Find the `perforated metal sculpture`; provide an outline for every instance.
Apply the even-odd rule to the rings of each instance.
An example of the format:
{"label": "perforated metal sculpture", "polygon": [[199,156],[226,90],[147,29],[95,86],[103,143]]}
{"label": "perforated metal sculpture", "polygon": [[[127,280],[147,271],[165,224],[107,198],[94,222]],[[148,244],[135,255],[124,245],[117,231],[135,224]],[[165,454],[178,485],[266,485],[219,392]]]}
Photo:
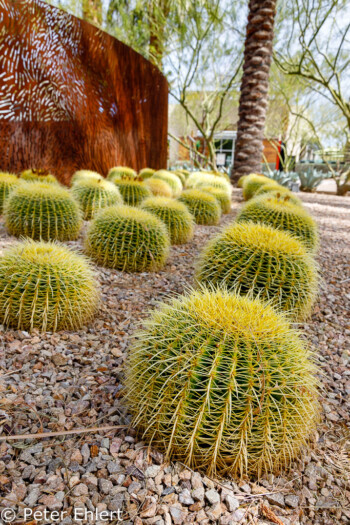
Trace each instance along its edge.
{"label": "perforated metal sculpture", "polygon": [[166,167],[167,149],[167,122],[168,88],[166,80],[159,70],[132,49],[91,25],[45,3],[40,0],[0,0],[0,170],[16,172],[29,168],[49,170],[63,182],[68,183],[73,172],[78,169],[92,169],[105,175],[113,165],[128,165],[138,170],[146,166],[158,169]]}

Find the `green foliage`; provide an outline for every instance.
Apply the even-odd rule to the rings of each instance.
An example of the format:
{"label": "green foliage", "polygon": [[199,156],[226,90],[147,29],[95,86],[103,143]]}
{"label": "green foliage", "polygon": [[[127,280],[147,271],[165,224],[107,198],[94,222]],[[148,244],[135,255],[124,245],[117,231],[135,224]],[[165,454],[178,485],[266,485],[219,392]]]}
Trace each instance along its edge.
{"label": "green foliage", "polygon": [[151,192],[147,185],[142,182],[137,181],[128,179],[120,179],[114,178],[114,183],[119,190],[123,198],[124,202],[128,205],[133,206],[137,206],[147,197],[151,196]]}
{"label": "green foliage", "polygon": [[315,169],[309,168],[307,171],[298,173],[298,176],[300,180],[300,191],[307,192],[315,192],[320,183],[330,175],[321,172]]}
{"label": "green foliage", "polygon": [[209,193],[215,197],[219,203],[223,214],[227,214],[230,213],[231,209],[231,199],[228,195],[226,191],[220,188],[209,185],[207,186],[200,187],[201,191],[204,191]]}
{"label": "green foliage", "polygon": [[309,315],[316,297],[318,276],[314,260],[301,243],[289,234],[267,225],[250,223],[234,223],[230,225],[208,243],[202,253],[197,268],[196,277],[199,284],[223,287],[243,295],[248,295],[269,301],[277,308],[288,313],[293,320],[303,319]]}
{"label": "green foliage", "polygon": [[154,174],[152,178],[157,179],[163,180],[165,182],[171,187],[173,194],[174,197],[178,197],[181,193],[182,189],[182,184],[180,179],[175,174],[170,172],[166,170],[159,170],[154,173]]}
{"label": "green foliage", "polygon": [[111,182],[104,180],[93,180],[83,180],[80,182],[75,183],[71,191],[76,200],[78,201],[82,209],[84,217],[84,220],[89,220],[93,218],[98,211],[102,208],[117,204],[121,204],[123,200],[117,187]]}
{"label": "green foliage", "polygon": [[92,222],[88,231],[86,242],[87,253],[99,264],[119,270],[130,272],[157,271],[165,264],[169,249],[169,236],[165,224],[159,219],[149,212],[128,206],[120,205],[102,210]]}
{"label": "green foliage", "polygon": [[289,187],[289,185],[293,182],[297,182],[298,180],[298,174],[295,172],[282,172],[278,170],[274,170],[274,171],[267,173],[266,176],[270,179],[276,182],[280,185],[285,187]]}
{"label": "green foliage", "polygon": [[42,331],[75,330],[79,328],[91,319],[97,308],[99,296],[98,289],[91,266],[83,256],[77,254],[72,250],[53,242],[35,242],[28,239],[7,249],[0,258],[0,323],[21,330],[29,330],[38,329]]}
{"label": "green foliage", "polygon": [[53,175],[48,173],[47,170],[33,169],[29,169],[24,171],[20,174],[20,178],[25,181],[30,182],[42,182],[52,184],[59,184],[58,180]]}
{"label": "green foliage", "polygon": [[137,178],[137,172],[133,169],[128,167],[122,166],[119,166],[111,168],[107,176],[107,179],[113,182],[120,179],[130,179],[132,180]]}
{"label": "green foliage", "polygon": [[294,204],[299,206],[303,206],[302,201],[292,192],[286,188],[282,186],[278,187],[274,184],[270,184],[266,183],[259,188],[255,193],[255,197],[254,198],[264,194],[268,194],[276,198],[285,199],[290,202]]}
{"label": "green foliage", "polygon": [[20,183],[20,179],[16,175],[4,172],[0,172],[0,216],[3,212],[3,209],[5,201],[8,197],[11,191]]}
{"label": "green foliage", "polygon": [[141,180],[145,180],[149,178],[154,174],[156,170],[149,168],[144,168],[139,172],[138,176]]}
{"label": "green foliage", "polygon": [[305,209],[292,203],[287,199],[275,197],[268,194],[254,198],[243,207],[235,219],[239,222],[253,221],[269,225],[277,229],[287,231],[301,241],[310,252],[316,252],[318,245],[318,231],[316,223]]}
{"label": "green foliage", "polygon": [[77,238],[82,224],[82,218],[79,206],[68,190],[58,185],[35,182],[31,182],[33,183],[20,185],[13,190],[7,200],[4,209],[5,223],[9,233],[18,237],[23,236],[38,240],[73,240]]}
{"label": "green foliage", "polygon": [[142,330],[138,332],[130,352],[126,382],[129,407],[133,417],[132,423],[139,431],[141,438],[165,452],[167,459],[181,461],[191,468],[205,471],[210,475],[234,476],[259,475],[287,468],[315,429],[318,415],[316,368],[310,353],[296,331],[292,329],[283,316],[261,302],[225,292],[203,290],[170,301],[169,305],[164,304],[152,313]]}
{"label": "green foliage", "polygon": [[194,217],[197,224],[206,225],[216,225],[219,223],[221,215],[221,208],[217,200],[214,196],[207,193],[207,192],[195,189],[190,189],[182,192],[182,193],[178,200],[186,205],[191,213]]}
{"label": "green foliage", "polygon": [[[243,184],[243,199],[247,200],[251,199],[256,193],[259,188],[263,185],[267,183],[271,185],[273,184],[273,181],[262,175],[256,174],[250,174],[244,179]],[[278,185],[276,182],[276,188]]]}
{"label": "green foliage", "polygon": [[148,178],[145,182],[145,185],[149,188],[153,195],[158,196],[168,197],[169,198],[173,196],[173,193],[171,188],[168,183],[167,183],[163,180],[156,178],[150,177],[152,178]]}
{"label": "green foliage", "polygon": [[155,215],[165,223],[169,233],[171,244],[183,244],[189,241],[193,237],[194,231],[194,220],[187,207],[180,202],[173,199],[162,197],[150,197],[142,202],[141,208]]}
{"label": "green foliage", "polygon": [[93,180],[104,180],[104,178],[98,173],[93,171],[87,170],[79,170],[74,173],[71,180],[71,186],[72,186],[77,183],[82,181]]}

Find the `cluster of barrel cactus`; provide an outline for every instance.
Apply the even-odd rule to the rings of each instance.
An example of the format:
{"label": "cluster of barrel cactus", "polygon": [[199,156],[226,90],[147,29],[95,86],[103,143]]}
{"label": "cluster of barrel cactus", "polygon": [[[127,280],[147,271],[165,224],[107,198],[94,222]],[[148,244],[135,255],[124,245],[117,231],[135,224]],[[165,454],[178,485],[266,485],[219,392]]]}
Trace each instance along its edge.
{"label": "cluster of barrel cactus", "polygon": [[[212,475],[259,476],[288,466],[314,430],[318,415],[316,367],[308,348],[290,324],[309,315],[317,293],[318,271],[313,257],[318,241],[316,225],[295,195],[265,177],[254,173],[240,181],[247,202],[235,221],[210,241],[198,259],[195,277],[197,289],[156,308],[136,335],[130,351],[126,373],[126,396],[135,426],[143,436],[166,453],[167,459],[174,459]],[[85,251],[97,264],[127,272],[147,272],[160,270],[166,263],[171,244],[184,244],[192,238],[195,224],[218,225],[222,213],[230,213],[232,189],[227,175],[215,172],[196,172],[143,169],[138,173],[127,166],[110,169],[106,180],[98,173],[84,169],[75,173],[69,191],[53,181],[39,182],[49,174],[33,172],[21,177],[0,174],[0,205],[4,202],[5,223],[10,233],[30,238],[7,250],[0,259],[0,324],[22,330],[73,330],[86,325],[98,307],[99,291],[92,268],[86,258],[52,240],[72,240],[78,237],[83,218],[90,221],[85,238]]]}
{"label": "cluster of barrel cactus", "polygon": [[154,271],[160,269],[166,262],[170,246],[168,232],[164,223],[154,215],[144,210],[124,205],[103,209],[92,222],[88,231],[86,241],[86,251],[96,262],[104,266],[128,272]]}

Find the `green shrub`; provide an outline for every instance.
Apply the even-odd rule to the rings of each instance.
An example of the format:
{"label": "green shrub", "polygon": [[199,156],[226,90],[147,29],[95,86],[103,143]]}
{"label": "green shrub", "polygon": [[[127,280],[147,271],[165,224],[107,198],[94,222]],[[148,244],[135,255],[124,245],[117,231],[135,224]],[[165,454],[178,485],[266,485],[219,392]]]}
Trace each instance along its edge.
{"label": "green shrub", "polygon": [[184,190],[178,200],[186,205],[191,213],[194,217],[197,224],[206,225],[216,225],[219,223],[221,215],[221,208],[216,198],[204,191],[194,189],[192,190]]}
{"label": "green shrub", "polygon": [[292,203],[287,200],[271,196],[269,194],[254,198],[244,206],[239,213],[236,220],[240,222],[252,221],[270,225],[280,230],[284,230],[289,232],[303,243],[310,252],[316,252],[318,245],[318,232],[316,223],[305,209]]}
{"label": "green shrub", "polygon": [[93,218],[98,211],[102,208],[118,204],[122,204],[123,200],[117,187],[111,182],[104,180],[90,180],[84,181],[85,180],[76,183],[71,190],[73,195],[79,203],[82,209],[84,217],[84,220],[89,220]]}
{"label": "green shrub", "polygon": [[[256,193],[259,188],[265,184],[273,185],[274,183],[272,180],[262,175],[255,174],[251,174],[246,177],[243,182],[243,199],[247,200],[251,199]],[[275,183],[277,189],[279,187],[278,183]]]}
{"label": "green shrub", "polygon": [[144,168],[139,172],[138,176],[141,180],[145,180],[149,178],[154,174],[156,170],[149,168]]}
{"label": "green shrub", "polygon": [[162,180],[165,182],[171,187],[173,194],[174,197],[178,197],[181,193],[182,189],[182,184],[179,178],[174,174],[166,170],[157,170],[152,177],[153,178]]}
{"label": "green shrub", "polygon": [[130,272],[157,271],[165,264],[169,249],[169,237],[166,227],[162,221],[147,211],[127,206],[120,205],[102,210],[92,222],[88,231],[86,242],[87,253],[99,264],[119,270]]}
{"label": "green shrub", "polygon": [[204,187],[200,187],[201,191],[204,191],[209,193],[215,197],[219,203],[221,210],[223,214],[227,214],[230,213],[231,209],[231,199],[228,195],[227,192],[219,188],[211,186],[202,186]]}
{"label": "green shrub", "polygon": [[202,470],[213,476],[258,476],[288,467],[315,428],[318,416],[316,368],[306,346],[282,316],[261,302],[225,292],[201,290],[173,300],[170,305],[161,305],[145,323],[144,329],[138,332],[130,352],[127,374],[127,399],[133,418],[132,425],[138,429],[140,437],[166,453],[166,459],[180,460],[193,469]]}
{"label": "green shrub", "polygon": [[4,209],[5,223],[9,233],[18,237],[23,236],[38,240],[73,240],[77,238],[82,224],[82,216],[78,203],[71,195],[68,190],[58,185],[49,184],[38,182],[31,182],[33,183],[20,185],[13,190],[7,200]]}
{"label": "green shrub", "polygon": [[281,200],[286,200],[294,204],[299,206],[303,206],[302,201],[298,197],[285,187],[281,186],[280,185],[277,189],[275,184],[269,185],[271,184],[265,184],[259,188],[256,192],[254,198],[264,194],[268,194],[273,197],[277,198]]}
{"label": "green shrub", "polygon": [[21,330],[29,330],[38,329],[42,331],[75,330],[86,324],[92,317],[96,310],[99,296],[98,289],[92,269],[86,259],[72,250],[52,242],[35,242],[29,239],[11,247],[5,251],[0,259],[0,323]]}
{"label": "green shrub", "polygon": [[316,297],[318,276],[314,260],[301,243],[286,232],[280,231],[266,225],[251,223],[234,223],[225,228],[222,232],[210,241],[201,254],[196,273],[197,280],[201,285],[219,286],[243,295],[249,295],[265,300],[270,301],[273,306],[285,312],[294,320],[303,319],[309,315]]}
{"label": "green shrub", "polygon": [[71,179],[71,186],[72,186],[77,183],[82,181],[95,180],[104,180],[104,178],[98,173],[94,171],[86,170],[79,170],[74,173]]}
{"label": "green shrub", "polygon": [[151,177],[153,178],[150,178],[145,181],[145,185],[149,188],[153,195],[171,198],[173,194],[172,190],[168,183],[160,179],[155,178]]}
{"label": "green shrub", "polygon": [[120,179],[128,179],[132,180],[137,178],[137,172],[133,169],[128,167],[122,166],[119,166],[111,168],[107,176],[107,179],[113,182]]}
{"label": "green shrub", "polygon": [[119,190],[123,198],[124,202],[128,205],[132,206],[136,206],[140,204],[145,198],[151,196],[151,192],[149,188],[145,183],[128,179],[114,179],[114,183]]}
{"label": "green shrub", "polygon": [[60,184],[54,175],[48,173],[47,170],[33,169],[29,169],[24,171],[20,174],[20,178],[25,181],[30,182],[42,182],[52,184]]}
{"label": "green shrub", "polygon": [[176,200],[163,197],[150,197],[142,202],[141,208],[155,215],[165,223],[169,233],[171,244],[183,244],[189,241],[193,237],[194,231],[194,220],[192,216],[185,205]]}
{"label": "green shrub", "polygon": [[10,193],[14,188],[20,184],[20,179],[16,175],[4,172],[0,172],[0,216],[3,212],[4,204]]}

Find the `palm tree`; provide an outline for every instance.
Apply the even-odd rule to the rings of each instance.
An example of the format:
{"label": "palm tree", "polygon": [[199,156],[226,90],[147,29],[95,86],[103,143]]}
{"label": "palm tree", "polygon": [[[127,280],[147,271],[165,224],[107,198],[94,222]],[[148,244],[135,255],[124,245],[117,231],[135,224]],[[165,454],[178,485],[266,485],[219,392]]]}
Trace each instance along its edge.
{"label": "palm tree", "polygon": [[239,113],[233,170],[231,176],[232,180],[236,182],[240,176],[255,172],[260,172],[261,168],[265,120],[268,101],[268,92],[269,76],[272,54],[274,22],[277,0],[250,0],[248,20],[246,34],[243,71],[240,94]]}

